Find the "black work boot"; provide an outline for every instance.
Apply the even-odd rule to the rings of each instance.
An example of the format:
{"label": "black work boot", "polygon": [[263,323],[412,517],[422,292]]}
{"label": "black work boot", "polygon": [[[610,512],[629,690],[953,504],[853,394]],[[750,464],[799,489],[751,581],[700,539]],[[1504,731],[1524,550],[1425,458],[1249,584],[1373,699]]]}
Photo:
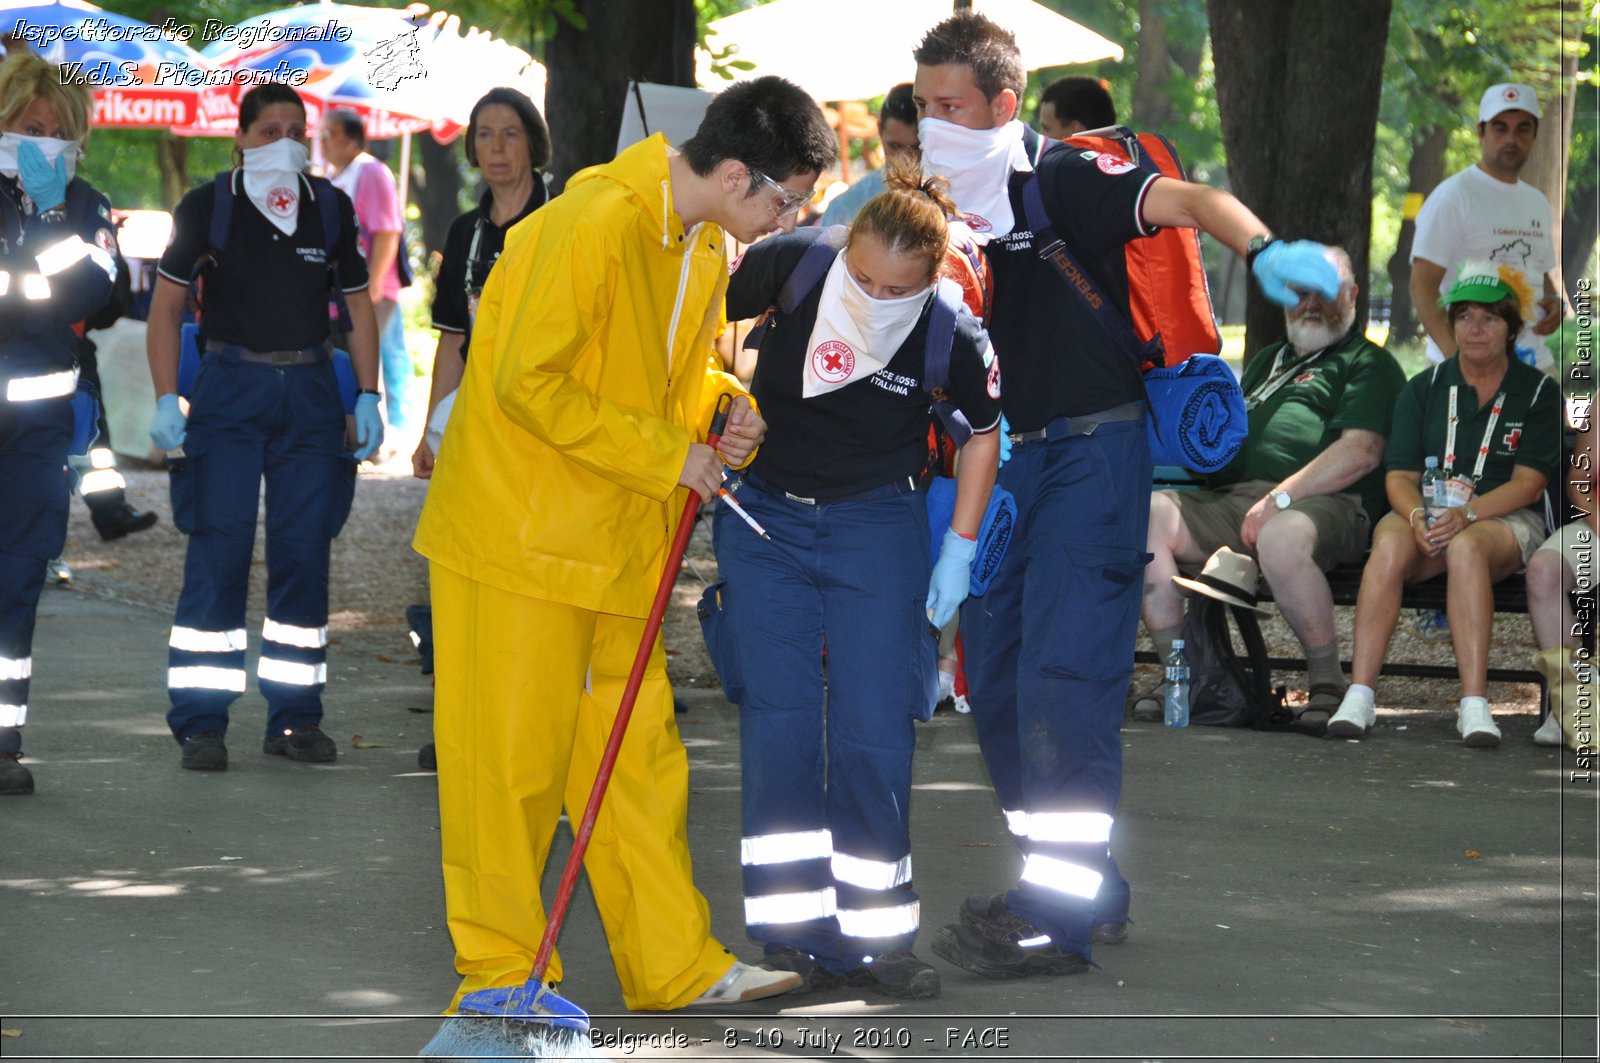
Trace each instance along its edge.
{"label": "black work boot", "polygon": [[21,751],[0,752],[0,795],[25,795],[34,793],[34,781],[29,769],[20,764]]}
{"label": "black work boot", "polygon": [[182,744],[181,768],[197,771],[224,771],[228,765],[228,756],[223,734],[217,731],[206,731],[187,737]]}
{"label": "black work boot", "polygon": [[910,949],[902,948],[870,958],[865,964],[849,971],[846,977],[850,985],[870,988],[888,996],[910,999],[938,997],[940,990],[940,979],[936,969],[915,956]]}
{"label": "black work boot", "polygon": [[1090,968],[1087,958],[1079,953],[1062,951],[1048,936],[1025,920],[1002,940],[994,938],[971,926],[961,925],[946,926],[937,933],[932,944],[932,952],[951,963],[980,976],[998,979],[1014,979],[1040,975],[1065,975],[1081,973]]}
{"label": "black work boot", "polygon": [[420,748],[418,754],[418,764],[420,769],[431,771],[437,771],[436,749],[435,743],[430,742]]}
{"label": "black work boot", "polygon": [[102,540],[111,541],[151,528],[158,520],[157,513],[137,511],[124,500],[110,505],[96,504],[90,505],[92,521]]}
{"label": "black work boot", "polygon": [[761,966],[776,970],[792,972],[800,976],[801,982],[795,991],[801,993],[823,991],[839,987],[847,984],[847,976],[830,973],[818,963],[813,955],[791,946],[769,946],[761,961]]}
{"label": "black work boot", "polygon": [[[1012,932],[1029,925],[1026,920],[1010,911],[1005,902],[1006,893],[1002,893],[969,896],[961,905],[959,915],[962,924],[976,929],[997,940],[1006,940]],[[1128,921],[1115,922],[1098,922],[1093,925],[1090,939],[1092,944],[1122,944],[1128,939]]]}
{"label": "black work boot", "polygon": [[285,730],[280,733],[266,736],[263,741],[263,752],[270,755],[281,755],[297,761],[319,763],[335,761],[337,753],[335,743],[314,724],[303,727]]}

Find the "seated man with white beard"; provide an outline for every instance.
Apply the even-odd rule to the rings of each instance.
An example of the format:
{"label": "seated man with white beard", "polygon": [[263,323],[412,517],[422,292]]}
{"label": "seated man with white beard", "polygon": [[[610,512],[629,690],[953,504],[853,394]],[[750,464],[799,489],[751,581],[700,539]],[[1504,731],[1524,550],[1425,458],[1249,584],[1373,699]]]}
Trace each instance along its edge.
{"label": "seated man with white beard", "polygon": [[1248,410],[1248,437],[1233,462],[1207,478],[1205,489],[1157,492],[1152,495],[1147,547],[1153,558],[1146,569],[1142,613],[1158,654],[1165,660],[1181,630],[1185,604],[1171,578],[1182,564],[1198,565],[1221,546],[1254,555],[1283,614],[1305,648],[1310,695],[1302,720],[1322,724],[1338,708],[1346,685],[1340,666],[1327,569],[1362,561],[1373,526],[1387,509],[1381,466],[1394,405],[1406,377],[1393,356],[1369,341],[1355,322],[1356,286],[1348,253],[1329,246],[1327,255],[1344,283],[1335,302],[1310,293],[1285,311],[1288,340],[1259,350],[1246,368],[1241,382]]}

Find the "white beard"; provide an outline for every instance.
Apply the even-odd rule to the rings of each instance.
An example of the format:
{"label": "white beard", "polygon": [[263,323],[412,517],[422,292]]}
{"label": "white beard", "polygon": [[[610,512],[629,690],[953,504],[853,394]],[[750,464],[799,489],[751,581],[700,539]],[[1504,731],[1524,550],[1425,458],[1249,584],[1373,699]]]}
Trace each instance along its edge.
{"label": "white beard", "polygon": [[1346,335],[1354,321],[1355,311],[1353,307],[1336,322],[1332,323],[1304,318],[1297,321],[1286,319],[1286,331],[1290,343],[1300,355],[1313,353],[1331,346]]}

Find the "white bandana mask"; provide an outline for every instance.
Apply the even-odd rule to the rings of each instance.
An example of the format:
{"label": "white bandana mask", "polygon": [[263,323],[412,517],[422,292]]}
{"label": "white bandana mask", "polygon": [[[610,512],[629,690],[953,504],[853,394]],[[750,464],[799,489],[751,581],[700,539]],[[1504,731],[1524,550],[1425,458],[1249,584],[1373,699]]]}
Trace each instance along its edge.
{"label": "white bandana mask", "polygon": [[1015,120],[995,129],[971,129],[935,118],[923,118],[918,125],[923,165],[928,172],[946,177],[950,183],[950,194],[962,216],[980,241],[1012,232],[1014,220],[1008,189],[1010,174],[1033,170],[1023,143],[1023,124]]}
{"label": "white bandana mask", "polygon": [[297,227],[300,199],[302,192],[300,176],[309,159],[308,147],[293,139],[284,137],[269,144],[254,148],[243,149],[244,186],[247,197],[268,220],[286,235],[292,235]]}
{"label": "white bandana mask", "polygon": [[831,392],[872,374],[888,364],[918,322],[932,287],[895,299],[875,299],[860,287],[847,269],[843,251],[835,259],[824,281],[816,320],[809,338],[803,376],[803,397],[810,398]]}
{"label": "white bandana mask", "polygon": [[38,147],[47,163],[53,168],[58,157],[65,157],[68,179],[74,177],[79,154],[77,141],[46,137],[39,137],[7,132],[0,134],[0,175],[16,179],[19,175],[18,151],[22,143],[27,142]]}

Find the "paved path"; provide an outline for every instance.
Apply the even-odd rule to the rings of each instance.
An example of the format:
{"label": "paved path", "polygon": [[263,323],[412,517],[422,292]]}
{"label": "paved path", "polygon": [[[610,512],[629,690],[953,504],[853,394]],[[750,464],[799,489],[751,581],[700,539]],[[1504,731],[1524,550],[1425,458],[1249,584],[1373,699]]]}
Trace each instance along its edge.
{"label": "paved path", "polygon": [[[1594,1059],[1596,1050],[1596,786],[1573,778],[1574,756],[1531,746],[1532,716],[1509,719],[1502,750],[1464,750],[1442,714],[1394,716],[1364,744],[1131,723],[1125,732],[1127,774],[1116,852],[1135,887],[1133,939],[1097,953],[1102,969],[1074,978],[987,983],[941,963],[943,996],[911,1006],[841,992],[723,1014],[625,1015],[591,901],[580,895],[563,938],[567,996],[590,1010],[601,1033],[691,1042],[687,1048],[616,1048],[615,1059],[928,1058],[1051,1059]],[[455,983],[440,894],[434,778],[415,769],[415,751],[429,734],[430,691],[413,666],[333,647],[327,728],[341,743],[336,765],[311,767],[261,755],[255,742],[265,711],[254,689],[236,706],[228,773],[184,773],[163,722],[166,615],[80,591],[47,591],[41,610],[28,747],[40,792],[0,804],[0,1056],[7,1058],[409,1058],[429,1036]],[[927,928],[951,920],[962,895],[1003,887],[1018,868],[966,718],[942,715],[920,730],[914,820],[918,884]],[[737,717],[717,694],[690,690],[682,728],[694,765],[690,831],[698,877],[723,940],[749,958],[739,921]]]}

